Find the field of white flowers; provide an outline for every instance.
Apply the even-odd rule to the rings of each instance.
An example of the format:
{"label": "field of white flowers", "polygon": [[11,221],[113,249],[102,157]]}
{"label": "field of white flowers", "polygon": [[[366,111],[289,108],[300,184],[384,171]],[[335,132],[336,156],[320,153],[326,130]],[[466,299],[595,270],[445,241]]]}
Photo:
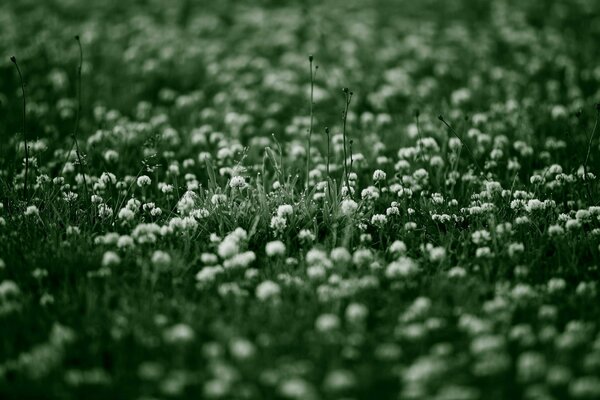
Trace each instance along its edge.
{"label": "field of white flowers", "polygon": [[302,399],[523,400],[600,399],[600,190],[597,177],[600,172],[600,3],[596,0],[365,0],[287,1],[103,0],[16,0],[0,2],[0,399]]}

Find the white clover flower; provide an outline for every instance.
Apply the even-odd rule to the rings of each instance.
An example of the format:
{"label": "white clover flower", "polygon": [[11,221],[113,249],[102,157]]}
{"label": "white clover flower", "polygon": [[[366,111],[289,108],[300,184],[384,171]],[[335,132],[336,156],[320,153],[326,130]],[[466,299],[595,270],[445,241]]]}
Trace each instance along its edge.
{"label": "white clover flower", "polygon": [[509,243],[508,252],[508,253],[510,257],[514,257],[517,253],[521,253],[524,252],[525,248],[523,244],[524,243],[519,243],[515,242],[510,244]]}
{"label": "white clover flower", "polygon": [[239,241],[229,237],[227,237],[218,245],[217,252],[221,258],[226,259],[231,257],[239,253],[240,250]]}
{"label": "white clover flower", "polygon": [[366,248],[362,248],[356,250],[353,255],[352,260],[354,264],[360,266],[360,265],[364,265],[371,261],[373,258],[373,254],[371,250]]}
{"label": "white clover flower", "polygon": [[553,236],[560,236],[564,234],[565,232],[564,228],[561,226],[557,224],[555,225],[550,225],[548,228],[548,235]]}
{"label": "white clover flower", "polygon": [[112,217],[113,213],[113,209],[105,203],[102,203],[98,205],[98,216],[101,218],[108,218]]}
{"label": "white clover flower", "polygon": [[346,199],[341,201],[340,207],[341,213],[346,216],[349,216],[354,214],[358,208],[358,204],[353,200],[349,199]]}
{"label": "white clover flower", "polygon": [[490,248],[491,247],[485,246],[476,249],[476,257],[479,258],[486,258],[492,256],[492,252]]}
{"label": "white clover flower", "polygon": [[298,237],[301,241],[309,243],[314,241],[315,239],[315,235],[314,233],[307,229],[303,229],[298,233]]}
{"label": "white clover flower", "polygon": [[166,252],[159,250],[157,250],[152,253],[151,261],[154,266],[158,268],[165,268],[170,266],[171,262],[171,256]]}
{"label": "white clover flower", "polygon": [[113,251],[106,251],[103,255],[101,265],[104,267],[111,267],[120,265],[121,259],[117,253]]}
{"label": "white clover flower", "polygon": [[579,220],[575,219],[570,219],[566,221],[565,225],[566,229],[571,231],[574,230],[581,228],[581,223]]}
{"label": "white clover flower", "polygon": [[116,243],[117,248],[126,248],[133,247],[135,246],[134,241],[134,240],[131,236],[127,235],[120,235]]}
{"label": "white clover flower", "polygon": [[265,280],[258,285],[255,292],[256,296],[259,300],[264,301],[275,298],[278,298],[281,292],[281,290],[278,284],[270,280]]}
{"label": "white clover flower", "polygon": [[467,273],[465,269],[459,266],[455,266],[448,271],[448,277],[453,278],[461,278],[465,277]]}
{"label": "white clover flower", "polygon": [[402,241],[398,240],[396,240],[389,246],[388,251],[393,254],[402,254],[406,252],[407,248],[406,244]]}
{"label": "white clover flower", "polygon": [[125,221],[131,221],[135,216],[135,214],[131,209],[127,208],[122,208],[120,211],[119,209],[118,218]]}
{"label": "white clover flower", "polygon": [[359,323],[365,320],[368,315],[369,311],[365,305],[358,303],[350,303],[346,308],[345,312],[345,316],[346,320],[352,323]]}
{"label": "white clover flower", "polygon": [[336,315],[332,314],[322,314],[317,317],[315,323],[315,327],[317,331],[322,332],[329,332],[339,328],[340,324],[340,320]]}
{"label": "white clover flower", "polygon": [[267,256],[272,257],[278,256],[282,256],[284,255],[286,250],[285,245],[282,241],[276,240],[277,241],[272,241],[267,243],[265,248]]}
{"label": "white clover flower", "polygon": [[323,266],[319,264],[320,265],[314,265],[307,267],[306,272],[309,279],[314,280],[321,280],[325,278],[326,276],[326,270]]}
{"label": "white clover flower", "polygon": [[385,271],[385,276],[390,279],[403,278],[409,277],[415,275],[418,271],[418,267],[416,263],[410,258],[406,257],[400,257],[399,259],[393,262],[388,265]]}
{"label": "white clover flower", "polygon": [[379,226],[380,227],[386,224],[387,220],[387,218],[385,215],[381,214],[376,214],[372,216],[371,220],[371,224],[375,226]]}
{"label": "white clover flower", "polygon": [[234,176],[230,179],[229,186],[232,188],[243,188],[247,185],[244,177],[237,175],[239,176]]}
{"label": "white clover flower", "polygon": [[287,220],[283,217],[277,216],[273,216],[271,219],[270,223],[270,227],[276,231],[279,232],[283,231],[286,228],[287,224]]}
{"label": "white clover flower", "polygon": [[151,178],[146,175],[142,175],[137,178],[137,186],[140,187],[149,186],[151,183]]}
{"label": "white clover flower", "polygon": [[288,204],[286,204],[278,206],[277,212],[277,216],[281,217],[285,217],[293,214],[293,208],[292,206]]}
{"label": "white clover flower", "polygon": [[224,271],[221,266],[206,266],[200,270],[195,276],[196,281],[200,284],[206,284],[215,281],[216,277]]}
{"label": "white clover flower", "polygon": [[373,181],[377,182],[385,180],[387,175],[386,174],[384,171],[377,169],[379,170],[374,171],[373,176]]}
{"label": "white clover flower", "polygon": [[223,266],[226,269],[234,268],[237,269],[245,269],[256,260],[256,254],[252,251],[246,251],[241,253],[233,255],[232,257],[224,261]]}
{"label": "white clover flower", "polygon": [[229,350],[233,358],[237,360],[246,360],[251,358],[256,354],[256,349],[253,343],[247,339],[243,338],[236,338],[231,340],[229,344]]}
{"label": "white clover flower", "polygon": [[344,247],[337,247],[333,249],[332,248],[330,256],[332,260],[337,263],[342,264],[346,264],[350,262],[352,258],[352,257],[349,251]]}
{"label": "white clover flower", "polygon": [[186,324],[181,323],[176,325],[175,325],[165,331],[163,335],[165,342],[172,344],[183,344],[188,343],[194,340],[195,334],[193,330],[190,326]]}
{"label": "white clover flower", "polygon": [[431,246],[428,250],[428,258],[433,262],[439,262],[446,258],[446,250],[442,247],[435,247]]}
{"label": "white clover flower", "polygon": [[24,213],[25,216],[39,216],[39,209],[34,205],[30,205],[29,207],[28,205]]}

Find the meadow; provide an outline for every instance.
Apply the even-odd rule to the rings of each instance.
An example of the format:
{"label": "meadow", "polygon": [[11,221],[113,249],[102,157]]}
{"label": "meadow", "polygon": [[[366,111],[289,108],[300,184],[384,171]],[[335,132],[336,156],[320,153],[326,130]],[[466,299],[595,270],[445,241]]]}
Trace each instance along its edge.
{"label": "meadow", "polygon": [[0,399],[325,399],[500,400],[600,399],[600,193],[597,176],[600,172],[600,3],[596,0],[431,0],[219,1],[169,0],[17,0],[0,2]]}

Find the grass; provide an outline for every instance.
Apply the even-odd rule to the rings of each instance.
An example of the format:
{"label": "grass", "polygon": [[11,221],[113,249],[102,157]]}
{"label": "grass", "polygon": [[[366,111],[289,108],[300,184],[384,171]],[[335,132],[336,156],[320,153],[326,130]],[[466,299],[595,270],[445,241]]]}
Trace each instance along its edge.
{"label": "grass", "polygon": [[[198,398],[247,399],[595,399],[600,397],[599,219],[598,186],[598,60],[600,7],[593,0],[562,2],[461,0],[453,2],[353,1],[196,4],[185,0],[166,3],[56,1],[51,4],[23,0],[0,3],[0,98],[0,399],[175,399]],[[345,101],[340,119],[340,89]]]}

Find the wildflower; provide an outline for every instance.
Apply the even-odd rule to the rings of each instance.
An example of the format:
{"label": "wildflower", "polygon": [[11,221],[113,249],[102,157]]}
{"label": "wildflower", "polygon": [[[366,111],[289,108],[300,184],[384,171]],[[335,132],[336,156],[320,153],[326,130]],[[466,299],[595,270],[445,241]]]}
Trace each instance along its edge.
{"label": "wildflower", "polygon": [[278,216],[273,216],[271,219],[270,225],[272,229],[273,229],[277,232],[281,232],[285,229],[287,225],[287,221],[285,218]]}
{"label": "wildflower", "polygon": [[292,206],[288,204],[286,204],[278,206],[276,216],[284,218],[293,214],[293,208]]}
{"label": "wildflower", "polygon": [[342,215],[347,216],[353,215],[356,211],[358,208],[358,204],[353,200],[349,199],[345,199],[344,201],[343,199],[340,205],[340,208]]}
{"label": "wildflower", "polygon": [[401,278],[405,278],[413,275],[417,273],[418,269],[417,265],[411,258],[405,257],[400,257],[399,259],[389,264],[386,269],[385,274],[386,277],[392,279]]}
{"label": "wildflower", "polygon": [[169,266],[171,262],[171,256],[167,253],[163,251],[159,250],[156,250],[152,255],[151,260],[152,264],[156,267],[159,268],[165,268]]}
{"label": "wildflower", "polygon": [[373,176],[373,180],[376,182],[382,181],[386,179],[386,174],[384,171],[377,169],[379,170],[374,171]]}
{"label": "wildflower", "polygon": [[145,175],[142,175],[137,178],[137,186],[140,187],[149,186],[151,183],[151,178]]}
{"label": "wildflower", "polygon": [[39,212],[38,208],[34,205],[30,205],[29,207],[28,205],[24,213],[25,216],[39,216]]}
{"label": "wildflower", "polygon": [[235,176],[233,177],[232,177],[229,183],[229,186],[232,188],[243,188],[247,185],[244,177],[242,176]]}
{"label": "wildflower", "polygon": [[267,280],[260,283],[256,288],[256,297],[260,300],[265,301],[280,296],[281,290],[278,284],[269,280]]}
{"label": "wildflower", "polygon": [[315,322],[315,326],[317,331],[324,332],[329,332],[336,329],[340,326],[340,322],[338,317],[333,314],[322,314],[317,317]]}
{"label": "wildflower", "polygon": [[266,245],[266,254],[270,257],[281,256],[285,254],[285,247],[284,243],[278,240],[276,241],[268,242]]}
{"label": "wildflower", "polygon": [[112,251],[107,251],[103,254],[101,266],[106,267],[111,267],[119,265],[121,261],[121,259],[118,254]]}

